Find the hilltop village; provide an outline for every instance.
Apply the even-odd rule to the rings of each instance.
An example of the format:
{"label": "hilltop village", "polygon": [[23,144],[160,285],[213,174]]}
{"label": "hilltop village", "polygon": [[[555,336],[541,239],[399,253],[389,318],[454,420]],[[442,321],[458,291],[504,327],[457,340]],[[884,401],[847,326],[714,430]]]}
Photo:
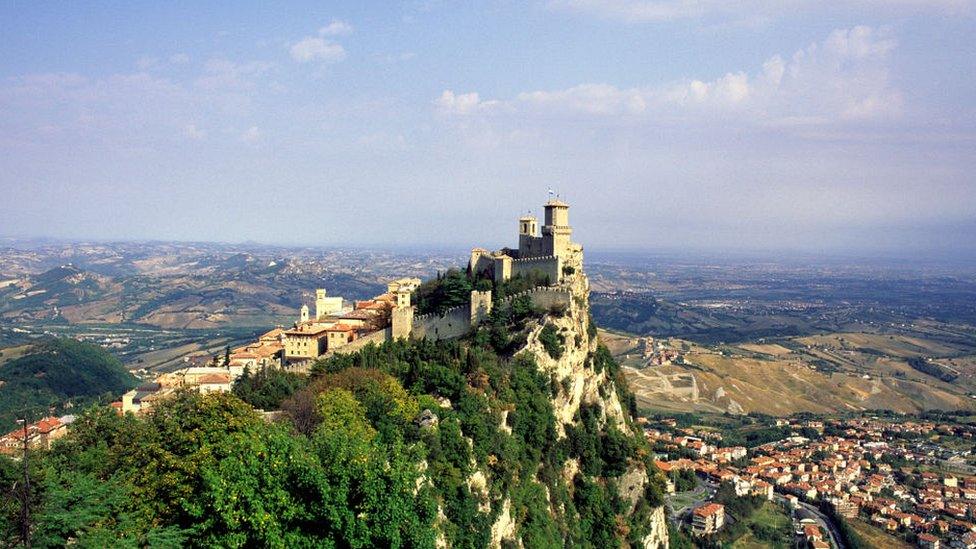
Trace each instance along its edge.
{"label": "hilltop village", "polygon": [[[293,326],[277,326],[248,344],[228,350],[223,357],[217,356],[208,364],[193,365],[161,376],[127,393],[114,405],[122,412],[145,412],[161,399],[182,388],[193,388],[202,393],[230,391],[235,381],[247,371],[256,372],[264,368],[277,368],[300,373],[307,372],[315,361],[339,353],[353,353],[370,344],[378,344],[391,339],[411,338],[443,339],[463,336],[487,317],[493,306],[491,290],[471,290],[469,303],[437,314],[418,314],[411,297],[421,284],[420,278],[399,278],[388,283],[387,291],[370,299],[350,302],[339,296],[331,296],[325,288],[316,289],[314,303],[302,305]],[[535,216],[527,215],[518,218],[518,248],[501,248],[493,252],[481,247],[472,249],[467,269],[469,274],[502,283],[520,275],[549,283],[525,292],[534,305],[544,309],[562,304],[567,306],[572,298],[571,283],[588,285],[582,269],[583,247],[572,241],[572,229],[569,223],[569,205],[556,197],[544,203],[543,226]]]}

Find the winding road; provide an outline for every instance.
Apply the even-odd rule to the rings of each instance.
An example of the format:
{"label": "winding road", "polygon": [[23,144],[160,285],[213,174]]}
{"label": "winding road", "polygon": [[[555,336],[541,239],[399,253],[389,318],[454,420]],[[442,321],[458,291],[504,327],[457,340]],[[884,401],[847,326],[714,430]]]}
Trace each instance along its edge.
{"label": "winding road", "polygon": [[[825,515],[815,506],[802,502],[798,502],[799,509],[806,512],[822,529],[828,533],[832,546],[838,549],[846,549],[846,545],[843,542],[839,531],[833,521]],[[774,494],[774,500],[783,505],[787,504],[785,497],[779,494]]]}

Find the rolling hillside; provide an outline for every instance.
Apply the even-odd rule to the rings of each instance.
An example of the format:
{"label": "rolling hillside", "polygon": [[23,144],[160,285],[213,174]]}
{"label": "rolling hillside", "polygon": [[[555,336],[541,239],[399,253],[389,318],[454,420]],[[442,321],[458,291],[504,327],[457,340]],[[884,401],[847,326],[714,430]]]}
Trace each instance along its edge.
{"label": "rolling hillside", "polygon": [[450,255],[382,252],[363,250],[336,250],[207,244],[149,243],[56,244],[22,248],[0,248],[0,325],[19,326],[43,324],[138,325],[181,330],[201,330],[264,326],[291,322],[316,288],[326,288],[330,293],[351,300],[368,298],[382,291],[389,279],[404,276],[428,277],[457,259]]}
{"label": "rolling hillside", "polygon": [[[796,412],[846,412],[876,409],[910,412],[932,409],[976,409],[976,400],[971,398],[972,372],[963,370],[964,375],[951,383],[912,368],[907,361],[923,353],[951,352],[935,343],[905,338],[892,338],[862,334],[838,334],[813,338],[785,338],[775,343],[741,344],[737,346],[708,346],[670,338],[665,345],[681,350],[681,360],[669,364],[646,366],[636,352],[636,338],[617,333],[603,332],[601,336],[622,363],[639,405],[647,408],[668,410],[742,413],[759,412],[774,415],[789,415]],[[831,341],[838,342],[836,346],[826,345]]]}
{"label": "rolling hillside", "polygon": [[97,346],[68,339],[53,339],[36,344],[20,356],[0,365],[0,433],[14,428],[17,417],[25,408],[35,417],[49,413],[50,408],[60,411],[72,408],[78,408],[104,397],[113,398],[136,385],[136,378],[129,373],[117,358]]}

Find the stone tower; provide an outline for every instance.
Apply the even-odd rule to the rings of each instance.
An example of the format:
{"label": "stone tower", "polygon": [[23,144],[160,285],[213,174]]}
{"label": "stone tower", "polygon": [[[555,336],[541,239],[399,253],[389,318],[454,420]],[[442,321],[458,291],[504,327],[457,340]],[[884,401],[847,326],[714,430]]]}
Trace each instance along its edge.
{"label": "stone tower", "polygon": [[492,300],[492,293],[490,290],[482,291],[473,290],[470,295],[470,320],[472,326],[477,326],[486,319],[491,312],[493,303]]}
{"label": "stone tower", "polygon": [[572,253],[572,229],[569,224],[568,217],[569,205],[555,198],[548,201],[544,206],[545,213],[544,218],[545,224],[542,228],[543,246],[548,254],[567,259]]}
{"label": "stone tower", "polygon": [[400,308],[411,307],[411,293],[409,290],[402,288],[398,288],[394,293],[396,301],[396,307]]}
{"label": "stone tower", "polygon": [[341,312],[343,304],[342,297],[328,297],[326,289],[316,289],[316,296],[315,306],[316,310],[316,319],[322,319],[327,316],[336,314]]}
{"label": "stone tower", "polygon": [[536,217],[529,215],[524,215],[519,220],[519,226],[520,224],[519,234],[533,237],[538,236],[538,223]]}
{"label": "stone tower", "polygon": [[316,289],[316,318],[318,319],[323,317],[326,313],[326,301],[327,293],[325,289]]}
{"label": "stone tower", "polygon": [[309,308],[307,304],[303,304],[300,310],[300,318],[299,323],[305,323],[309,321]]}
{"label": "stone tower", "polygon": [[524,258],[545,255],[542,238],[538,236],[538,222],[537,218],[531,215],[524,215],[519,220],[519,257]]}

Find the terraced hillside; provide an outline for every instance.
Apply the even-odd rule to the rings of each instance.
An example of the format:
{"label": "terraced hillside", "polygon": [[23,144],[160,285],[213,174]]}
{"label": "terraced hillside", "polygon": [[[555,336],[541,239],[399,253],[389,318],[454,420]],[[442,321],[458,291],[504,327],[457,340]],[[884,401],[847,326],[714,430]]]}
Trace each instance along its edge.
{"label": "terraced hillside", "polygon": [[708,346],[671,338],[664,344],[679,351],[680,358],[668,364],[647,366],[637,352],[637,338],[617,333],[604,332],[601,336],[625,367],[626,374],[641,406],[666,410],[744,413],[759,412],[775,415],[787,415],[798,411],[835,412],[877,409],[911,412],[928,409],[976,409],[976,401],[971,396],[974,370],[959,366],[963,374],[954,382],[947,382],[912,367],[909,363],[912,358],[930,357],[960,365],[963,359],[944,357],[965,352],[933,341],[866,334],[841,334],[730,346]]}

